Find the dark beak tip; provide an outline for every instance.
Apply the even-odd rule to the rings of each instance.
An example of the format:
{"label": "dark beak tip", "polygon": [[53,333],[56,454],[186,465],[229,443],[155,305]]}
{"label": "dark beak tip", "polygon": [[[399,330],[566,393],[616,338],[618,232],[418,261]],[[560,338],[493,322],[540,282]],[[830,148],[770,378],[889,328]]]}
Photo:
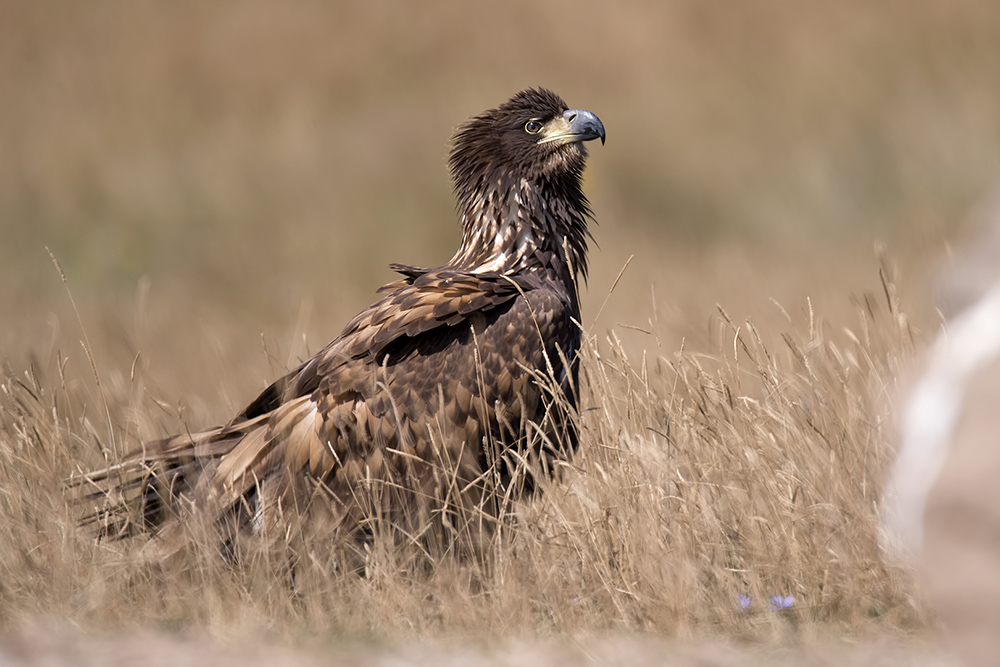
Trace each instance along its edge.
{"label": "dark beak tip", "polygon": [[583,142],[599,138],[603,146],[605,144],[606,136],[604,125],[600,119],[592,112],[582,109],[572,109],[564,112],[563,116],[567,123],[575,129],[582,138]]}

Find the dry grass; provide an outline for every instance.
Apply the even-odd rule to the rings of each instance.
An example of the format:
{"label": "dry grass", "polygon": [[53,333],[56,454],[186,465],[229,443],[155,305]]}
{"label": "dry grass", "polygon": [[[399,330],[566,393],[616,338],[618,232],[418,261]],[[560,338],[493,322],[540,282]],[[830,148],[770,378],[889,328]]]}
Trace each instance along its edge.
{"label": "dry grass", "polygon": [[[883,563],[875,547],[876,509],[889,454],[889,401],[899,369],[912,357],[911,333],[887,274],[883,292],[858,301],[856,325],[836,333],[817,316],[785,323],[779,344],[766,344],[751,321],[733,322],[721,308],[719,322],[731,346],[710,351],[655,351],[631,361],[618,341],[590,339],[583,362],[582,447],[570,466],[538,496],[519,504],[483,559],[418,558],[413,550],[376,538],[364,560],[364,577],[344,568],[329,546],[292,537],[249,546],[239,565],[221,559],[214,539],[193,539],[191,549],[165,562],[151,557],[144,540],[100,544],[74,524],[61,487],[69,470],[96,466],[162,429],[140,379],[66,376],[33,370],[23,375],[5,374],[0,419],[4,458],[0,477],[6,521],[0,553],[0,618],[5,626],[46,615],[67,618],[86,627],[165,626],[215,634],[262,631],[284,638],[327,633],[395,638],[464,635],[560,635],[599,630],[762,638],[811,637],[833,632],[864,636],[923,628],[926,622],[906,574]],[[769,595],[794,595],[794,606],[777,614],[768,610]],[[736,603],[741,593],[757,601],[745,614]]]}

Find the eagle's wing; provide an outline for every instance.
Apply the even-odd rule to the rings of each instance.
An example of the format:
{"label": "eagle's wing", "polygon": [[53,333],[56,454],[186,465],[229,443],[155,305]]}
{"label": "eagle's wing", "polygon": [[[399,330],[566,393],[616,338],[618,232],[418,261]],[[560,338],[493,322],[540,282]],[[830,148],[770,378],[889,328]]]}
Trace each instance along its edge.
{"label": "eagle's wing", "polygon": [[[389,294],[358,315],[333,342],[293,372],[268,388],[229,425],[205,432],[177,436],[142,446],[117,467],[88,476],[90,482],[115,479],[115,514],[140,515],[144,527],[159,525],[176,512],[175,501],[182,498],[219,516],[232,512],[259,513],[266,503],[290,502],[288,494],[300,488],[303,480],[322,481],[332,504],[341,503],[344,516],[357,506],[360,485],[370,490],[374,481],[409,492],[412,498],[440,496],[443,484],[462,489],[473,485],[492,460],[489,444],[508,443],[526,433],[525,421],[542,422],[541,432],[550,444],[563,438],[568,427],[563,412],[553,421],[542,387],[530,369],[551,368],[565,390],[569,382],[563,361],[572,358],[580,336],[570,298],[529,277],[423,270],[398,283]],[[249,497],[255,497],[255,508],[246,508]],[[106,508],[93,516],[108,516]]]}

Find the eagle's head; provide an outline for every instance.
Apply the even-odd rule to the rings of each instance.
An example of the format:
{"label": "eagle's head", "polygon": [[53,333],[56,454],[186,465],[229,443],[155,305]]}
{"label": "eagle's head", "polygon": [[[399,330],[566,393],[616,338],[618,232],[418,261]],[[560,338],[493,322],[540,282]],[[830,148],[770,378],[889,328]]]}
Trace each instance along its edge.
{"label": "eagle's head", "polygon": [[460,199],[484,186],[493,187],[502,183],[516,183],[524,179],[536,183],[545,182],[558,183],[567,179],[577,186],[585,164],[586,152],[583,142],[599,138],[605,142],[605,129],[599,118],[588,110],[569,109],[561,97],[546,89],[528,89],[518,93],[502,105],[473,118],[461,127],[455,135],[450,160],[452,176]]}

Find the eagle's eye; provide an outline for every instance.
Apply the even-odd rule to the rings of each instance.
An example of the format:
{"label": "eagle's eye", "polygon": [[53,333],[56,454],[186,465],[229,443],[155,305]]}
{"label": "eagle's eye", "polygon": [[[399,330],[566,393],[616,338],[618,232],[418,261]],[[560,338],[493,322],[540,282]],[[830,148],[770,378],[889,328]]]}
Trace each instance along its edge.
{"label": "eagle's eye", "polygon": [[527,122],[524,129],[527,133],[532,134],[536,134],[540,132],[543,128],[543,124],[537,120],[534,119]]}

